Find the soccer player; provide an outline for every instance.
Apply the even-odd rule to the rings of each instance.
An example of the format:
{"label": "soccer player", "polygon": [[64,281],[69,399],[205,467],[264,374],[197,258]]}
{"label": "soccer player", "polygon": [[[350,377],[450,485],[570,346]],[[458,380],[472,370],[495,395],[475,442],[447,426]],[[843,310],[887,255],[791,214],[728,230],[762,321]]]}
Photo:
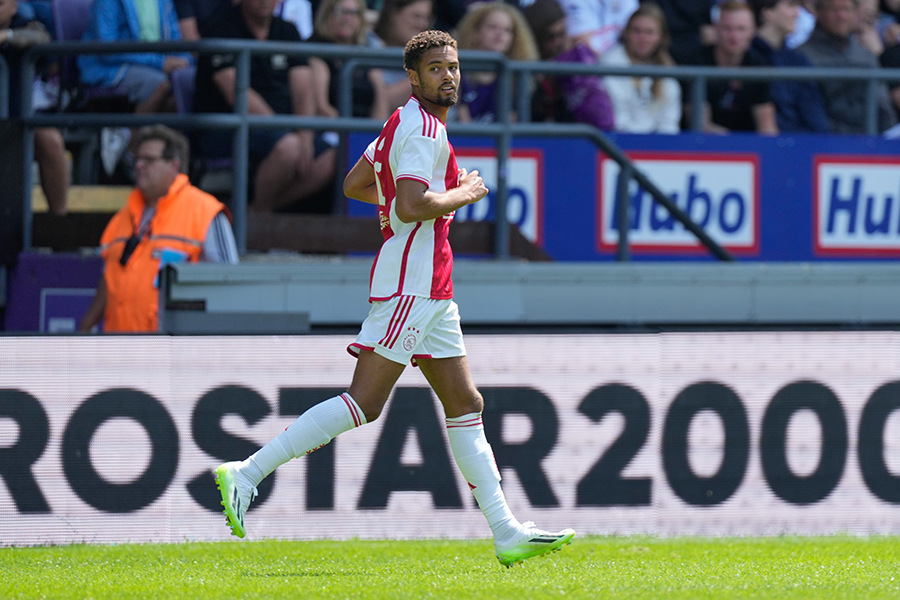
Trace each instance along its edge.
{"label": "soccer player", "polygon": [[419,367],[443,405],[450,446],[458,466],[469,485],[493,533],[497,558],[506,567],[569,545],[575,533],[571,528],[552,533],[536,529],[532,522],[520,523],[510,511],[500,485],[500,474],[482,425],[483,399],[473,383],[468,366],[456,304],[452,301],[452,253],[446,237],[455,210],[484,198],[488,191],[477,171],[459,169],[444,126],[449,108],[457,102],[460,74],[456,40],[442,31],[427,31],[414,36],[405,47],[404,64],[413,92],[406,105],[396,110],[344,180],[344,193],[351,198],[379,205],[380,224],[385,240],[372,269],[370,292],[371,310],[349,351],[359,359],[348,391],[312,407],[277,437],[244,461],[221,464],[215,474],[231,532],[239,537],[245,537],[244,516],[260,482],[279,465],[320,448],[341,433],[377,419],[407,362]]}

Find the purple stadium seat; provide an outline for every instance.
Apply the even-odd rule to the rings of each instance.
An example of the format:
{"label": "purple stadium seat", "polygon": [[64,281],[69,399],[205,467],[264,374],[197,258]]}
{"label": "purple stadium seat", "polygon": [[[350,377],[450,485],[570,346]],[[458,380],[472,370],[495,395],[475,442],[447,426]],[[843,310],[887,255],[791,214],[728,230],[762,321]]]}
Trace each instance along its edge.
{"label": "purple stadium seat", "polygon": [[[60,70],[60,87],[76,97],[74,109],[95,112],[132,112],[133,106],[126,96],[115,93],[110,88],[96,87],[86,87],[81,85],[77,63],[77,56],[73,54],[62,58]],[[53,7],[56,39],[60,41],[80,41],[90,24],[90,10],[93,0],[54,0]]]}
{"label": "purple stadium seat", "polygon": [[[60,41],[80,41],[88,27],[90,18],[90,8],[93,0],[55,0],[53,4],[55,27],[55,38]],[[64,87],[71,87],[78,84],[78,72],[75,54],[64,57],[62,64],[62,82]]]}

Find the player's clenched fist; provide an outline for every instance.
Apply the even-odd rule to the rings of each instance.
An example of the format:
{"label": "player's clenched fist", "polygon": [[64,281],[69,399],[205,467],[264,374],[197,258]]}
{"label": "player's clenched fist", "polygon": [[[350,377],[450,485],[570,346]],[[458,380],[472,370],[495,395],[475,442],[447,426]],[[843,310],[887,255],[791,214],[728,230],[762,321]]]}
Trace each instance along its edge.
{"label": "player's clenched fist", "polygon": [[466,193],[470,204],[478,201],[488,194],[488,190],[477,170],[473,170],[470,174],[464,167],[459,170],[459,187],[463,189]]}

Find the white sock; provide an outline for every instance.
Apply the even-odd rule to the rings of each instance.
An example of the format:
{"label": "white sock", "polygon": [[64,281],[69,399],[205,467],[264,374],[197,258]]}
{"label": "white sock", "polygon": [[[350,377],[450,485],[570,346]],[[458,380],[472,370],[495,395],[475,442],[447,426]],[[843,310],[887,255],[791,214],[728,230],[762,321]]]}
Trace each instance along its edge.
{"label": "white sock", "polygon": [[520,531],[520,525],[509,509],[500,485],[501,477],[490,445],[485,437],[481,413],[472,413],[458,417],[446,419],[447,431],[452,452],[459,468],[469,485],[491,529],[495,539],[501,541],[508,539]]}
{"label": "white sock", "polygon": [[324,401],[310,408],[292,423],[288,428],[243,462],[240,467],[240,471],[254,487],[279,466],[294,458],[304,456],[327,444],[336,436],[355,427],[366,424],[367,420],[363,412],[347,392]]}

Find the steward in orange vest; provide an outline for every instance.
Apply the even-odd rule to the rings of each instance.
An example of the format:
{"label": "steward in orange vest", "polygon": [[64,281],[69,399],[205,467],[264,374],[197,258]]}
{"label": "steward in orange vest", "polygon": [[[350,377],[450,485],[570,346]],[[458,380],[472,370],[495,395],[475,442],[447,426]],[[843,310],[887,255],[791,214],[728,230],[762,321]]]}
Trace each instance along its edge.
{"label": "steward in orange vest", "polygon": [[[95,299],[81,323],[80,330],[89,331],[103,314],[105,332],[153,332],[158,330],[158,274],[162,265],[168,262],[198,262],[202,256],[208,231],[214,219],[221,213],[227,214],[227,208],[212,196],[191,185],[187,176],[180,172],[182,161],[177,150],[177,141],[170,150],[167,143],[176,136],[183,138],[178,132],[161,126],[153,126],[139,130],[135,158],[136,189],[132,191],[125,206],[112,217],[101,238],[101,252],[105,260],[104,275],[100,282]],[[226,226],[233,247],[234,243],[230,228]],[[188,144],[185,139],[184,155]]]}

